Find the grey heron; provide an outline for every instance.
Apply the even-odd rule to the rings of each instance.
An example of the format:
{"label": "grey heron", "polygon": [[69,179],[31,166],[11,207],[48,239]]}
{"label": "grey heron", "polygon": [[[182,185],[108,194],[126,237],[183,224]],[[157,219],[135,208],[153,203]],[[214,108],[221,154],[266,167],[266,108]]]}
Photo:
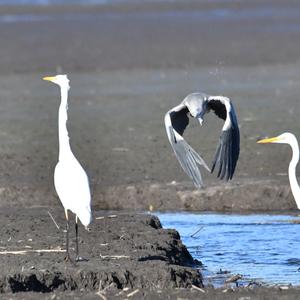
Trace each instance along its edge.
{"label": "grey heron", "polygon": [[[240,137],[237,117],[232,103],[229,98],[222,96],[211,96],[204,93],[191,93],[181,103],[167,112],[165,116],[165,125],[169,141],[181,166],[186,173],[192,180],[195,186],[199,188],[203,187],[203,180],[198,165],[205,167],[208,171],[213,172],[217,165],[219,168],[217,177],[228,180],[232,179],[239,156],[240,146]],[[207,165],[204,160],[183,138],[183,134],[189,123],[189,115],[198,120],[202,126],[204,115],[213,110],[217,116],[225,121],[223,126],[221,135],[219,140],[219,144],[215,153],[211,169]]]}

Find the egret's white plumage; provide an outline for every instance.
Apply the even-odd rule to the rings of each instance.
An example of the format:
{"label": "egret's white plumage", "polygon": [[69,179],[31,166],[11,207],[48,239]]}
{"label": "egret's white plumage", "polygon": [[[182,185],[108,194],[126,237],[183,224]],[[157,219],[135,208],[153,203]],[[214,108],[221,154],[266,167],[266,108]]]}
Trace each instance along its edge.
{"label": "egret's white plumage", "polygon": [[294,134],[287,132],[284,133],[276,137],[259,140],[258,143],[262,144],[269,143],[277,143],[288,144],[291,146],[292,150],[292,158],[289,165],[288,171],[291,190],[297,205],[298,209],[300,209],[300,189],[296,176],[296,168],[299,161],[299,146],[297,140],[297,139]]}
{"label": "egret's white plumage", "polygon": [[[201,173],[198,164],[204,167],[209,171],[213,172],[216,166],[219,165],[218,177],[221,179],[225,178],[227,180],[232,179],[236,166],[239,155],[240,136],[237,119],[234,108],[229,98],[222,96],[212,96],[202,93],[191,93],[181,103],[167,112],[165,116],[165,125],[168,138],[176,156],[182,168],[193,181],[196,187],[201,188],[203,184]],[[225,121],[222,130],[218,147],[214,156],[212,168],[209,168],[202,157],[183,139],[183,134],[189,123],[189,115],[197,119],[202,126],[204,115],[211,110],[213,110],[217,116]]]}
{"label": "egret's white plumage", "polygon": [[90,224],[91,220],[90,198],[90,192],[88,180],[86,173],[78,162],[75,157],[67,159],[58,162],[55,169],[54,176],[54,180],[55,188],[60,199],[65,209],[72,211],[73,213],[77,215],[82,224],[86,227]]}
{"label": "egret's white plumage", "polygon": [[78,253],[78,237],[77,216],[82,224],[86,227],[91,223],[91,198],[88,178],[84,170],[74,155],[71,150],[66,123],[68,118],[67,114],[68,104],[68,92],[70,88],[68,79],[66,75],[57,75],[52,77],[45,77],[42,79],[55,83],[60,86],[61,94],[61,101],[59,109],[58,120],[59,148],[59,160],[55,168],[54,177],[54,183],[57,194],[64,207],[67,220],[67,254],[69,259],[68,248],[68,210],[72,211],[76,216],[76,250],[77,258],[79,258]]}

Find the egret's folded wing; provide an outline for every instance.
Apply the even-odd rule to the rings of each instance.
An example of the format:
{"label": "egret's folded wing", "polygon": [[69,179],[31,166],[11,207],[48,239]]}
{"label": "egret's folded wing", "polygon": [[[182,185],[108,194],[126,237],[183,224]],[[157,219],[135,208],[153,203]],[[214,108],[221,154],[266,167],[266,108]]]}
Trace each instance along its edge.
{"label": "egret's folded wing", "polygon": [[[213,172],[217,164],[219,165],[218,176],[221,180],[225,178],[227,180],[232,179],[236,166],[239,157],[240,143],[240,137],[238,124],[237,119],[234,108],[230,101],[226,97],[224,102],[216,100],[209,101],[209,108],[215,111],[216,115],[225,120],[225,123],[222,131],[217,149],[214,157],[212,166],[211,171]],[[226,103],[225,105],[225,101],[229,101]]]}
{"label": "egret's folded wing", "polygon": [[[182,113],[176,114],[178,112],[170,111],[165,116],[165,125],[169,141],[180,164],[183,169],[192,180],[196,187],[201,188],[203,185],[202,177],[198,165],[203,165],[209,172],[210,169],[202,158],[183,138],[174,128],[175,123],[175,128],[179,128],[182,134],[188,123]],[[188,117],[185,112],[186,119]]]}

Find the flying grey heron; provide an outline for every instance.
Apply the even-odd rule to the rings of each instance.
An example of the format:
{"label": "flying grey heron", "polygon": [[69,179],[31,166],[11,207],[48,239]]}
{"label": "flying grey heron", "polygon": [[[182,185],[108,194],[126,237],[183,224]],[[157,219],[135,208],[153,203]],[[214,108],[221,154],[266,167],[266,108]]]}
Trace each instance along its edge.
{"label": "flying grey heron", "polygon": [[[181,103],[167,112],[165,116],[165,125],[169,141],[182,168],[191,179],[196,187],[201,188],[203,185],[202,177],[198,165],[205,167],[208,171],[213,172],[217,165],[219,168],[217,177],[228,180],[232,179],[239,156],[240,146],[240,137],[238,123],[234,108],[229,98],[222,96],[212,96],[202,93],[191,93]],[[217,116],[225,121],[213,161],[211,170],[207,165],[203,159],[183,138],[183,134],[189,123],[189,115],[199,120],[202,126],[204,115],[210,111],[214,111]]]}

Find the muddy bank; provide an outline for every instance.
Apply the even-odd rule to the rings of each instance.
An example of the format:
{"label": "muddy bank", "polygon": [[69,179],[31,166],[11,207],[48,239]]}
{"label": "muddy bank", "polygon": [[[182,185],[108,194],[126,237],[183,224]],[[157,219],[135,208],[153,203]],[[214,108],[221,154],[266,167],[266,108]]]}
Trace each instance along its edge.
{"label": "muddy bank", "polygon": [[[54,225],[46,209],[34,209],[20,210],[1,210],[1,225],[0,260],[1,271],[0,282],[0,293],[13,293],[26,291],[48,293],[55,291],[88,291],[134,289],[147,289],[151,290],[177,288],[186,288],[195,285],[199,287],[203,287],[201,273],[195,269],[197,265],[181,241],[178,233],[171,229],[162,229],[158,218],[150,215],[120,213],[113,215],[107,215],[107,213],[95,213],[94,219],[89,232],[82,229],[80,233],[80,251],[82,256],[89,259],[87,262],[81,262],[74,265],[64,261],[64,233]],[[64,226],[62,210],[51,210],[52,214],[59,226]],[[74,256],[74,244],[72,238],[71,247]],[[74,229],[72,233],[74,238]]]}
{"label": "muddy bank", "polygon": [[[64,222],[62,209],[35,208],[26,210],[14,209],[1,210],[0,215],[0,266],[1,270],[0,281],[0,289],[1,299],[135,299],[172,299],[176,298],[197,299],[239,299],[244,296],[253,299],[297,299],[299,288],[287,287],[263,287],[254,282],[244,287],[237,287],[233,284],[225,284],[222,288],[216,289],[210,286],[203,286],[202,276],[200,271],[201,263],[193,259],[181,241],[178,233],[172,229],[162,229],[158,218],[147,214],[96,212],[89,232],[80,227],[80,254],[90,261],[74,264],[64,261],[64,250],[65,245],[63,228]],[[74,229],[71,225],[71,254],[74,255]],[[47,212],[50,211],[60,229],[56,227]]]}

